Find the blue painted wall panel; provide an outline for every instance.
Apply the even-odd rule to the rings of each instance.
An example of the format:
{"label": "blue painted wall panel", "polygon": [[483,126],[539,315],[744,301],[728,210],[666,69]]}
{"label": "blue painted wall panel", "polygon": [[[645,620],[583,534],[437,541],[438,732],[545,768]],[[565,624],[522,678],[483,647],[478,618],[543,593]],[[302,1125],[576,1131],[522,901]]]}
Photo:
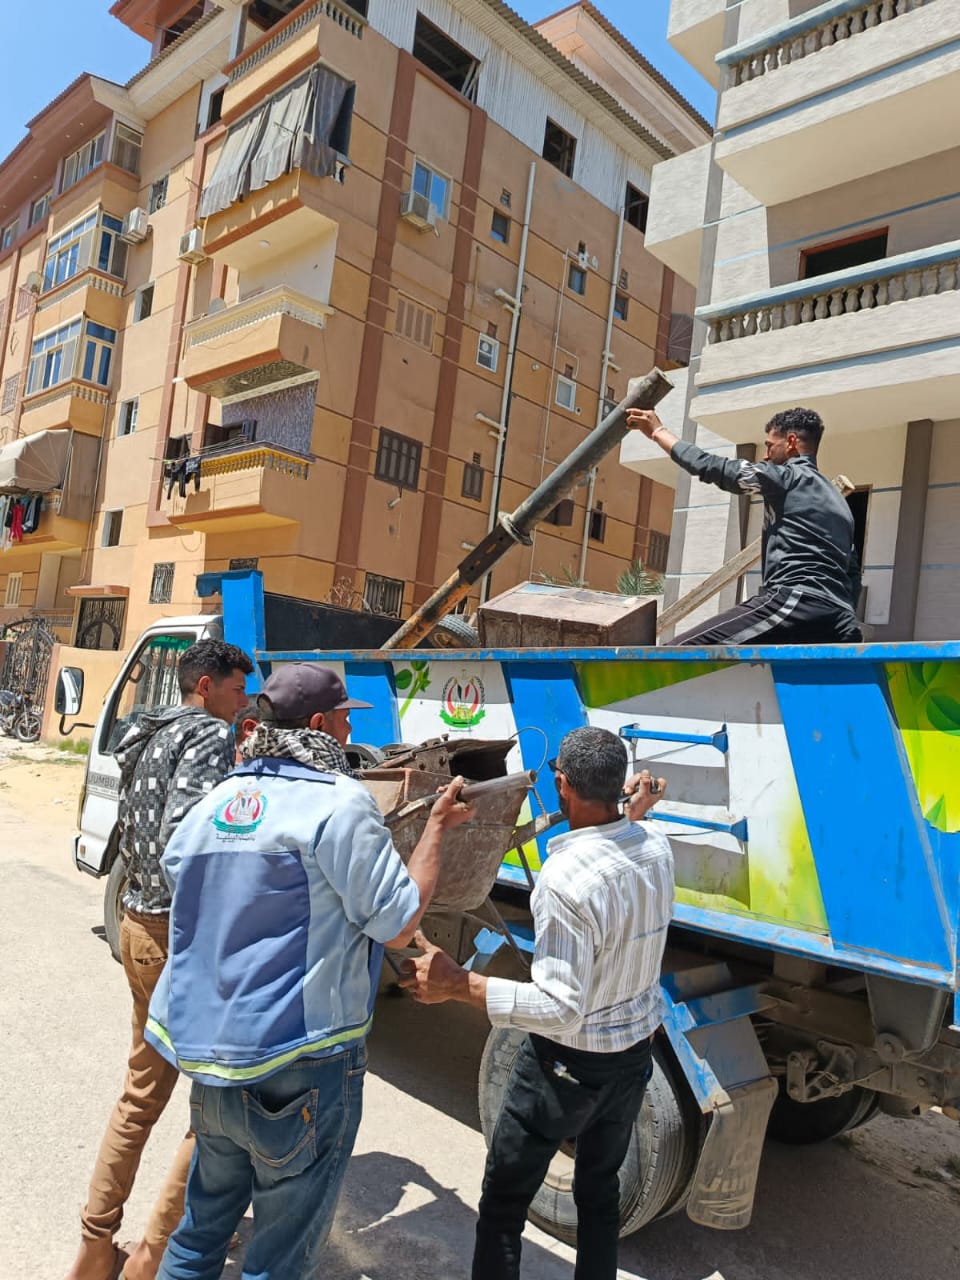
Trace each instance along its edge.
{"label": "blue painted wall panel", "polygon": [[954,965],[952,931],[934,869],[929,832],[919,808],[897,729],[887,702],[883,673],[871,663],[840,665],[812,662],[773,665],[773,674],[833,941],[837,945],[873,950],[949,969]]}

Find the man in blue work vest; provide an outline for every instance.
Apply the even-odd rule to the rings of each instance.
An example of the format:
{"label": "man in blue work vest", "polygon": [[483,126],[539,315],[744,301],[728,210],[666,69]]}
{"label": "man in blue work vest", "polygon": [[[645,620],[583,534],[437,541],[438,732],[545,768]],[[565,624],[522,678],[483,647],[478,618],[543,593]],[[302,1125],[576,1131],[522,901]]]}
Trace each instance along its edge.
{"label": "man in blue work vest", "polygon": [[197,1147],[188,1178],[184,1218],[168,1242],[159,1280],[204,1280],[219,1276],[233,1232],[252,1200],[255,1227],[245,1255],[244,1273],[268,1280],[295,1280],[313,1274],[330,1227],[360,1118],[368,1032],[383,947],[404,947],[412,938],[436,887],[443,833],[472,814],[458,798],[463,778],[454,779],[438,797],[416,850],[405,868],[368,790],[354,777],[343,750],[350,732],[349,710],[371,705],[351,700],[336,672],[310,663],[283,664],[266,682],[260,701],[263,719],[242,745],[243,764],[190,812],[168,847],[162,863],[173,892],[170,958],[151,1005],[146,1035],[159,1052],[193,1079],[191,1112]]}

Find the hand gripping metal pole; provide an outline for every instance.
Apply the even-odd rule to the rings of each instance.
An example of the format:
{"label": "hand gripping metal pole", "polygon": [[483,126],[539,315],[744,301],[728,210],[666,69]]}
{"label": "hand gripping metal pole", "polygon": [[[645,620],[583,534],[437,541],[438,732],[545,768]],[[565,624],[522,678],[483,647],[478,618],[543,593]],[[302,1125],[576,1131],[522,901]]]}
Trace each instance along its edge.
{"label": "hand gripping metal pole", "polygon": [[643,378],[630,380],[627,395],[601,423],[552,473],[523,503],[510,514],[501,514],[496,526],[464,559],[450,577],[382,646],[386,650],[412,648],[431,632],[439,620],[469,595],[471,589],[515,544],[531,545],[531,531],[560,501],[571,493],[580,479],[587,475],[628,433],[626,411],[636,408],[653,409],[672,388],[672,384],[658,368]]}

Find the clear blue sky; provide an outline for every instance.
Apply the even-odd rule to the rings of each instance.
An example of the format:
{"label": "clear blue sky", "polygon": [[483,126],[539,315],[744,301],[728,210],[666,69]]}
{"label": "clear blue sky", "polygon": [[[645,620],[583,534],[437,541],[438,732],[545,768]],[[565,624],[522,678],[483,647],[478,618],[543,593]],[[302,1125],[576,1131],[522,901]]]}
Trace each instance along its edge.
{"label": "clear blue sky", "polygon": [[[3,10],[0,49],[0,76],[8,109],[0,115],[0,157],[6,156],[22,138],[25,124],[82,72],[87,71],[123,83],[146,62],[150,46],[109,15],[110,0],[32,0],[28,3],[0,0]],[[668,45],[665,38],[669,0],[599,0],[598,7],[711,122],[714,114],[714,92]],[[528,21],[535,21],[565,6],[563,0],[507,0]]]}

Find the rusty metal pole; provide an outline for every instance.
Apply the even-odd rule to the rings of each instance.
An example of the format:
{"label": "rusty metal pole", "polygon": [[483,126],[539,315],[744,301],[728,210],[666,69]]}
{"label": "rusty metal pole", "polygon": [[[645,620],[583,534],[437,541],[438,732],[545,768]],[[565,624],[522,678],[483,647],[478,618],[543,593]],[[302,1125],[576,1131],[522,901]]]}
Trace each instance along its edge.
{"label": "rusty metal pole", "polygon": [[672,384],[658,368],[642,378],[630,380],[627,395],[601,423],[514,512],[500,515],[497,525],[461,562],[455,571],[413,615],[382,646],[386,650],[413,648],[430,633],[438,622],[468,596],[472,587],[516,544],[531,545],[531,531],[560,501],[571,493],[578,481],[602,460],[628,433],[626,412],[635,408],[654,408],[672,388]]}

